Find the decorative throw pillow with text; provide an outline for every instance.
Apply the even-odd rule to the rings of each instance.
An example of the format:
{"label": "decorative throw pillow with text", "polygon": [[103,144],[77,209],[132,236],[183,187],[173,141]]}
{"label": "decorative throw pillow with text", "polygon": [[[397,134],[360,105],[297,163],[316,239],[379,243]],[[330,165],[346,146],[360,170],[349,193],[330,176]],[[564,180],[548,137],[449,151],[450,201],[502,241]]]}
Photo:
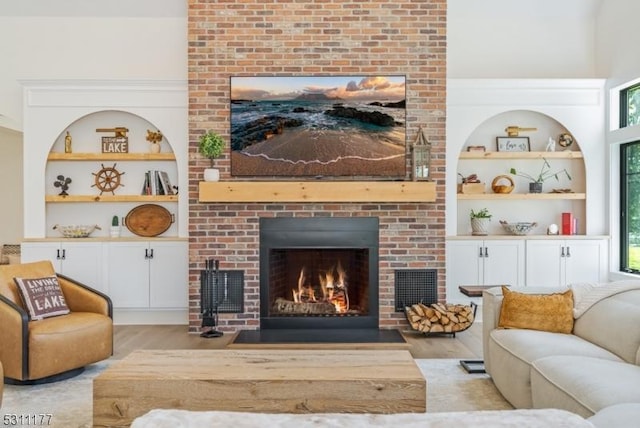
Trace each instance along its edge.
{"label": "decorative throw pillow with text", "polygon": [[39,320],[50,317],[68,314],[70,312],[56,276],[40,278],[14,278],[24,304],[26,307],[31,320]]}

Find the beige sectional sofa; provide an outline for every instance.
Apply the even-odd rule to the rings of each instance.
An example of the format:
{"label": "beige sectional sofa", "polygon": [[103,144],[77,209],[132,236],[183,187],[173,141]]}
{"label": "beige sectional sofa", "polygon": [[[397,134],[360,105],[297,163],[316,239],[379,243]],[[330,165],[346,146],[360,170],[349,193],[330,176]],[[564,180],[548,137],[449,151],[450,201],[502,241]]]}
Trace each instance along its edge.
{"label": "beige sectional sofa", "polygon": [[[596,301],[575,319],[572,334],[555,333],[530,329],[504,329],[498,327],[503,298],[501,287],[496,287],[483,291],[483,347],[486,370],[503,396],[516,408],[555,408],[567,410],[587,418],[598,427],[611,427],[640,426],[640,287],[627,289]],[[530,294],[562,293],[567,289],[533,288],[511,289]]]}

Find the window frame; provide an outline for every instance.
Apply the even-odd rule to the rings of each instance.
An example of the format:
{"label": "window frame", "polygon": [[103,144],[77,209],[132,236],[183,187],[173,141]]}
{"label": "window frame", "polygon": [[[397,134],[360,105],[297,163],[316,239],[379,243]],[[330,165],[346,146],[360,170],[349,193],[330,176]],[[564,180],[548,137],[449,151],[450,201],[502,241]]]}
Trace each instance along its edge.
{"label": "window frame", "polygon": [[[629,249],[630,245],[628,221],[629,216],[627,204],[628,202],[628,178],[630,174],[628,172],[628,151],[633,147],[640,147],[640,140],[625,143],[620,145],[620,182],[620,215],[619,219],[620,231],[620,271],[635,274],[640,274],[640,269],[634,269],[629,267]],[[640,174],[639,172],[633,174]]]}
{"label": "window frame", "polygon": [[629,126],[628,122],[629,112],[629,93],[640,89],[640,82],[629,86],[625,87],[619,91],[619,126],[621,129]]}

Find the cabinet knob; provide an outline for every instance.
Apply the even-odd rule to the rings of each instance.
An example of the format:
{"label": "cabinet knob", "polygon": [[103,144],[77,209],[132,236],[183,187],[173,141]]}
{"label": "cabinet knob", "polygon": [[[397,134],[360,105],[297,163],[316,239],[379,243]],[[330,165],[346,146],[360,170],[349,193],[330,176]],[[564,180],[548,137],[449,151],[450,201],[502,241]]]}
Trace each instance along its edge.
{"label": "cabinet knob", "polygon": [[571,257],[570,251],[570,247],[567,246],[566,249],[566,257]]}
{"label": "cabinet knob", "polygon": [[57,249],[56,252],[56,259],[59,260],[61,259],[60,250],[61,249]]}
{"label": "cabinet knob", "polygon": [[479,249],[479,257],[482,258],[483,256],[483,249],[481,246]]}
{"label": "cabinet knob", "polygon": [[152,249],[150,249],[149,256],[150,259],[153,259],[154,255],[154,250]]}
{"label": "cabinet knob", "polygon": [[563,247],[565,246],[561,247],[561,257],[565,257],[565,247]]}
{"label": "cabinet knob", "polygon": [[66,249],[63,249],[62,252],[62,260],[65,260],[66,258]]}
{"label": "cabinet knob", "polygon": [[147,249],[145,249],[145,259],[149,259],[149,250]]}
{"label": "cabinet knob", "polygon": [[484,247],[484,257],[489,257],[488,251],[488,247]]}

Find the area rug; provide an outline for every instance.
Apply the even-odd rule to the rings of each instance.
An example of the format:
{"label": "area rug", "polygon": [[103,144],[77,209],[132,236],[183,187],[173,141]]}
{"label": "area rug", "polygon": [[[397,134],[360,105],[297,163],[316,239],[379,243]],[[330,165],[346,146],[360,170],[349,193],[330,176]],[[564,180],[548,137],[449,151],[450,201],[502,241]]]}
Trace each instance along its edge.
{"label": "area rug", "polygon": [[[84,373],[72,379],[46,385],[28,386],[5,385],[1,414],[40,414],[51,415],[49,426],[63,428],[92,427],[92,379],[116,360],[108,360],[100,363],[88,366]],[[499,394],[488,375],[484,374],[468,374],[461,367],[458,360],[448,359],[423,359],[415,361],[427,380],[427,409],[428,413],[482,410],[499,410],[512,408]]]}

